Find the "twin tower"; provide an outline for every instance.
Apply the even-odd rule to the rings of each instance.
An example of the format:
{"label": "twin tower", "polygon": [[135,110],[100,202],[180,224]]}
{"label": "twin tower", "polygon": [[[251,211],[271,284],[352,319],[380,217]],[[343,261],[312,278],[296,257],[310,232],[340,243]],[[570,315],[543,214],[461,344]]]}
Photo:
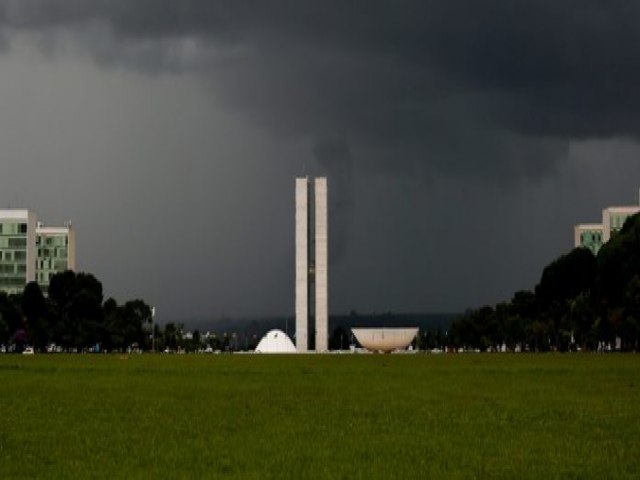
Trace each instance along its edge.
{"label": "twin tower", "polygon": [[[326,177],[314,178],[313,194],[314,200],[311,202],[310,181],[308,177],[296,178],[295,240],[296,258],[295,264],[296,272],[295,296],[296,334],[296,348],[298,352],[306,352],[310,349],[308,332],[311,324],[312,334],[315,333],[315,350],[319,352],[328,350],[328,220],[327,181]],[[311,316],[310,311],[315,311],[315,316]],[[315,329],[312,327],[315,319]]]}

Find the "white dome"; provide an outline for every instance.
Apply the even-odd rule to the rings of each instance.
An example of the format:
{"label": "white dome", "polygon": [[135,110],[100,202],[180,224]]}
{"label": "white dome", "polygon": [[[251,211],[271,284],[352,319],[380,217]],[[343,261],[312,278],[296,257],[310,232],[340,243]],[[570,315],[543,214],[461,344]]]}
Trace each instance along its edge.
{"label": "white dome", "polygon": [[274,329],[265,334],[258,344],[255,350],[256,353],[296,353],[296,349],[292,341],[282,330]]}

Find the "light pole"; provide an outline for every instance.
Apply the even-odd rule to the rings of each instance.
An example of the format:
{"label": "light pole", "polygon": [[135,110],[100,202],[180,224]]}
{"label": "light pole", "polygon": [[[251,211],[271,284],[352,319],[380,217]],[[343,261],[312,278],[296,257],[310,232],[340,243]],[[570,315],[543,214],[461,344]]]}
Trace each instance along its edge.
{"label": "light pole", "polygon": [[151,307],[151,314],[152,334],[152,352],[156,353],[155,352],[155,326],[154,322],[155,314],[155,307]]}

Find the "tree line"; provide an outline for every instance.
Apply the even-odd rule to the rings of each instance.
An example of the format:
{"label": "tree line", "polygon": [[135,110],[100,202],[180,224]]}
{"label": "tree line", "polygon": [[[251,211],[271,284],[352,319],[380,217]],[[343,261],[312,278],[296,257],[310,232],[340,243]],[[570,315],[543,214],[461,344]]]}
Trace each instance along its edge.
{"label": "tree line", "polygon": [[486,306],[469,311],[453,322],[449,336],[451,345],[456,347],[490,349],[505,345],[508,349],[527,348],[532,351],[567,350],[573,349],[592,350],[613,348],[625,351],[637,351],[639,346],[640,326],[640,213],[628,218],[621,230],[599,250],[597,256],[585,248],[577,248],[555,260],[544,268],[539,282],[533,291],[517,291],[510,301]]}
{"label": "tree line", "polygon": [[0,345],[14,345],[18,352],[26,345],[32,345],[36,351],[44,351],[48,345],[54,344],[67,351],[90,349],[124,350],[134,344],[144,348],[149,346],[152,318],[150,306],[140,299],[130,300],[120,306],[112,297],[103,302],[103,285],[91,274],[66,271],[52,276],[46,296],[37,282],[29,282],[21,294],[9,295],[0,291]]}
{"label": "tree line", "polygon": [[209,348],[213,351],[235,351],[255,348],[258,336],[237,333],[204,335],[195,329],[190,335],[185,334],[183,325],[170,322],[163,326],[152,323],[152,308],[141,299],[130,300],[121,305],[112,297],[103,302],[103,286],[92,274],[67,271],[52,276],[45,295],[37,281],[28,283],[21,294],[11,295],[0,291],[0,345],[13,347],[13,351],[20,352],[29,344],[37,351],[46,351],[52,344],[62,351],[87,351],[96,352],[129,351],[133,350],[180,351],[190,352]]}

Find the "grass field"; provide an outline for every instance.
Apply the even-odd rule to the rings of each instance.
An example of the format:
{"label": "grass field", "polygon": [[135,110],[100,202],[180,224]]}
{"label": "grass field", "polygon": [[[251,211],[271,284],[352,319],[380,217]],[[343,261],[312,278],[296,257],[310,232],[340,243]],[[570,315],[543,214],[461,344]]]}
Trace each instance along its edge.
{"label": "grass field", "polygon": [[501,354],[427,355],[308,355],[304,356],[214,355],[165,356],[145,354],[136,356],[88,355],[0,355],[0,478],[173,477],[196,478],[226,477],[249,478],[636,478],[640,477],[640,355],[517,355]]}

